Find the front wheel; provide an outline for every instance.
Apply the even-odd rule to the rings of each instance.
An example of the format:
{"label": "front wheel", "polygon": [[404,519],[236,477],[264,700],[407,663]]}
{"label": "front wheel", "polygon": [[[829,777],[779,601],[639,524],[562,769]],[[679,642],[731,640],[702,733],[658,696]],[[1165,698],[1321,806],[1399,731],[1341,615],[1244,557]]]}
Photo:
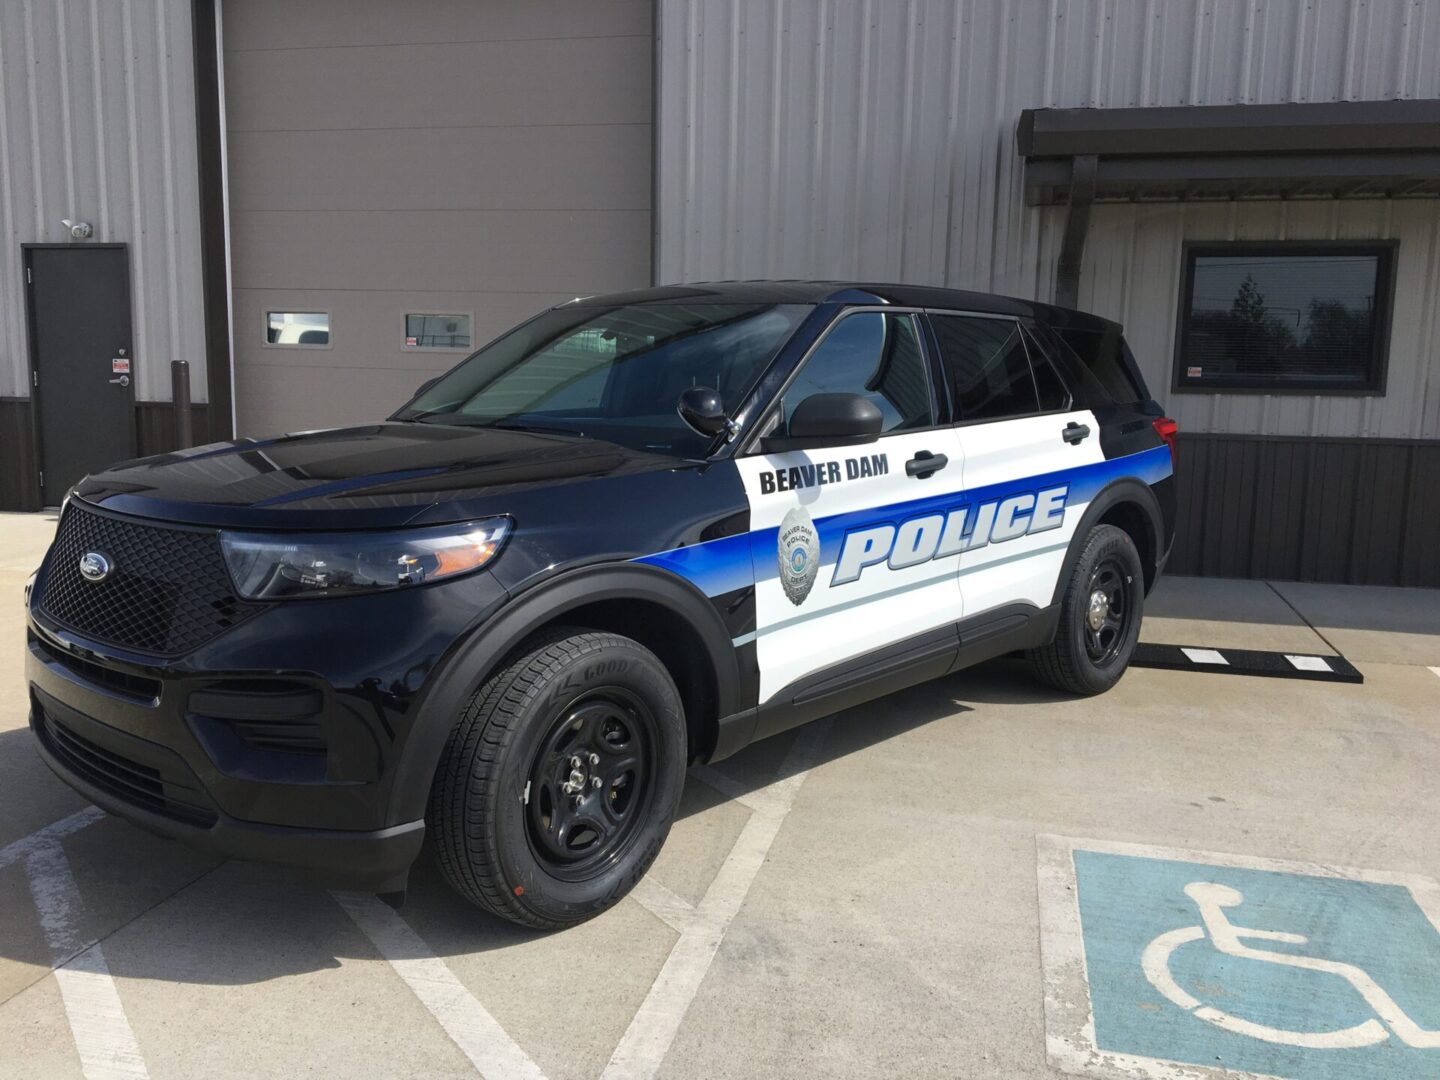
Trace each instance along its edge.
{"label": "front wheel", "polygon": [[1053,642],[1027,652],[1033,672],[1040,681],[1070,694],[1093,695],[1109,690],[1124,673],[1138,640],[1144,604],[1144,576],[1139,554],[1131,537],[1115,526],[1099,525],[1090,531],[1062,595],[1058,628]]}
{"label": "front wheel", "polygon": [[476,692],[450,735],[432,790],[427,824],[441,869],[453,887],[476,905],[519,924],[555,930],[586,920],[618,902],[649,868],[669,832],[683,787],[686,759],[684,712],[672,678],[656,656],[635,641],[613,634],[566,628],[532,640]]}

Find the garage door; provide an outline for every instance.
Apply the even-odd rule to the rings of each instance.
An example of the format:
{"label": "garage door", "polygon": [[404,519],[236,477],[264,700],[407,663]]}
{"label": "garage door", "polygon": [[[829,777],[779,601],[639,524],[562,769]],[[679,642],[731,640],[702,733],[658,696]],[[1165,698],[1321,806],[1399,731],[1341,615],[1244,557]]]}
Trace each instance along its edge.
{"label": "garage door", "polygon": [[257,435],[358,422],[384,416],[408,398],[413,389],[510,325],[547,305],[579,295],[647,285],[650,281],[651,89],[651,5],[648,1],[544,0],[523,4],[446,0],[410,5],[355,0],[251,0],[224,6],[224,77],[228,141],[238,434]]}

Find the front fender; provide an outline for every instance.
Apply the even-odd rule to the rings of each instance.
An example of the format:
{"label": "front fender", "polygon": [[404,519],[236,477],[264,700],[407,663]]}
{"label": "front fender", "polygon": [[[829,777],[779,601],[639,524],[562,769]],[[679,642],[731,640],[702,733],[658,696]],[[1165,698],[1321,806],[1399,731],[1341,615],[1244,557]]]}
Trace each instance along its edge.
{"label": "front fender", "polygon": [[688,582],[664,570],[628,563],[578,569],[561,574],[512,598],[495,617],[477,627],[453,648],[423,688],[415,720],[392,787],[389,821],[411,821],[423,816],[434,774],[447,739],[466,702],[509,653],[536,630],[563,617],[565,613],[594,603],[612,600],[648,601],[665,607],[689,624],[700,637],[715,676],[719,717],[739,711],[736,696],[740,678],[730,635],[712,603]]}

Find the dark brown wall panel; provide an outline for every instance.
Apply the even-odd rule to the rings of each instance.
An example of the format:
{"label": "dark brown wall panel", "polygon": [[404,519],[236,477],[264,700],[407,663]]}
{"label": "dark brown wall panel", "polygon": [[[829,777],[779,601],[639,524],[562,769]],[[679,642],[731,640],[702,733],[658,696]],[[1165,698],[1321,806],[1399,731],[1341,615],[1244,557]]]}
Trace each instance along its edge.
{"label": "dark brown wall panel", "polygon": [[31,511],[40,509],[40,497],[31,408],[29,399],[0,398],[0,511]]}
{"label": "dark brown wall panel", "polygon": [[[177,448],[174,430],[175,416],[173,406],[167,402],[139,402],[136,406],[137,455],[142,457],[169,452]],[[210,408],[205,404],[194,404],[191,409],[193,445],[204,445],[213,441],[210,425]]]}
{"label": "dark brown wall panel", "polygon": [[1440,442],[1215,435],[1181,435],[1177,483],[1178,529],[1170,573],[1386,585],[1440,586],[1440,561],[1433,554],[1440,523]]}

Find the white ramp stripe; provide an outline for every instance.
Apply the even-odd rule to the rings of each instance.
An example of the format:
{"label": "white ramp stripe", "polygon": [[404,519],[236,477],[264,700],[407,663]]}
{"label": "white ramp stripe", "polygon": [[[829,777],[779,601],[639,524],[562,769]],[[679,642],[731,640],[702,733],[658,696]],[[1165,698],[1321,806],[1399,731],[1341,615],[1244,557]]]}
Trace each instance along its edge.
{"label": "white ramp stripe", "polygon": [[1212,649],[1182,647],[1181,652],[1194,663],[1201,664],[1223,665],[1228,667],[1228,661],[1219,651]]}
{"label": "white ramp stripe", "polygon": [[758,793],[754,810],[721,869],[680,932],[680,937],[601,1076],[604,1080],[648,1080],[657,1073],[735,915],[739,911],[815,759],[830,724],[826,721],[813,723],[802,729],[781,768],[781,778]]}
{"label": "white ramp stripe", "polygon": [[541,1070],[402,918],[384,902],[371,895],[336,892],[332,895],[477,1069],[488,1080],[545,1080]]}
{"label": "white ramp stripe", "polygon": [[80,830],[105,816],[104,812],[95,806],[89,806],[28,835],[0,849],[0,870],[15,862],[23,860],[46,846]]}
{"label": "white ramp stripe", "polygon": [[[82,941],[75,921],[81,900],[68,859],[55,833],[26,856],[26,867],[30,888],[47,942],[58,966],[54,972],[86,1080],[143,1080],[149,1075],[99,944]],[[70,833],[90,822],[75,824]]]}

